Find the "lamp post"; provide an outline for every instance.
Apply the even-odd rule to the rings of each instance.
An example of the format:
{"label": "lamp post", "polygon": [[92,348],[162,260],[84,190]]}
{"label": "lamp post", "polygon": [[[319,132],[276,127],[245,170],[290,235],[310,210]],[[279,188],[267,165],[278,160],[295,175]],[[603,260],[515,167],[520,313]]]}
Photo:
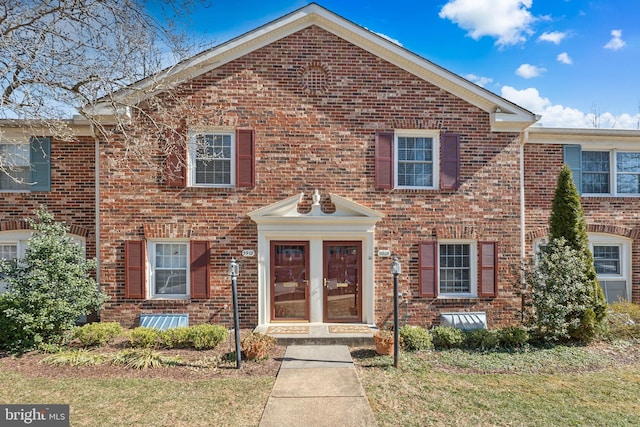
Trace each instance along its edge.
{"label": "lamp post", "polygon": [[236,365],[237,369],[241,368],[240,334],[239,317],[238,301],[237,290],[237,277],[239,273],[239,265],[233,257],[232,258],[228,268],[228,272],[231,277],[234,314],[235,345]]}
{"label": "lamp post", "polygon": [[398,367],[399,345],[399,315],[398,280],[398,276],[401,272],[401,264],[395,256],[391,268],[391,272],[394,277],[394,367],[397,368]]}

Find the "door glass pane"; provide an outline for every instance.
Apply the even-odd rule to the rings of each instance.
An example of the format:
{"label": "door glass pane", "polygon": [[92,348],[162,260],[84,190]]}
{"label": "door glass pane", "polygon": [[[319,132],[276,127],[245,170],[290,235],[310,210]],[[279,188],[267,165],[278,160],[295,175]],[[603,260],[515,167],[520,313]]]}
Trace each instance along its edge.
{"label": "door glass pane", "polygon": [[360,315],[359,290],[359,265],[360,252],[359,246],[350,244],[336,245],[325,246],[325,300],[327,321],[338,322],[359,321]]}
{"label": "door glass pane", "polygon": [[275,244],[273,260],[274,278],[272,287],[274,308],[274,320],[308,320],[306,254],[306,245],[302,244]]}

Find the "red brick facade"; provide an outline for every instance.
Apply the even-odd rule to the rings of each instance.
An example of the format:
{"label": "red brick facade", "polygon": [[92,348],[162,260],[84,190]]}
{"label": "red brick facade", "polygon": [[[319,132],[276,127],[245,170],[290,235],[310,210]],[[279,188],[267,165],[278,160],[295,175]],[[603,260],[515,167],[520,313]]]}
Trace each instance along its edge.
{"label": "red brick facade", "polygon": [[23,220],[28,217],[33,218],[36,210],[41,206],[45,205],[55,216],[55,220],[65,222],[70,228],[69,233],[84,238],[86,243],[86,256],[93,259],[96,255],[95,177],[95,141],[93,137],[85,136],[79,136],[70,141],[55,139],[51,140],[51,191],[27,192],[2,192],[0,199],[0,237],[2,232],[25,229],[29,228]]}
{"label": "red brick facade", "polygon": [[[440,311],[486,311],[491,326],[517,322],[520,303],[513,286],[517,280],[512,269],[520,260],[519,134],[491,132],[489,113],[313,25],[182,84],[179,94],[192,108],[171,113],[177,126],[222,125],[255,130],[256,184],[253,188],[213,189],[168,187],[155,170],[137,164],[127,169],[109,170],[107,157],[121,155],[117,141],[101,142],[101,280],[113,298],[102,313],[103,320],[116,320],[127,326],[136,325],[140,312],[188,312],[191,322],[231,323],[231,293],[226,268],[231,256],[239,257],[240,248],[256,248],[257,228],[246,214],[301,192],[308,195],[317,187],[326,201],[327,193],[338,194],[386,216],[375,226],[376,247],[391,249],[405,266],[399,285],[408,303],[408,323],[430,326],[439,322]],[[192,301],[129,300],[124,298],[124,241],[154,238],[175,237],[211,241],[211,299]],[[376,132],[398,129],[429,129],[460,134],[460,187],[456,190],[376,190],[374,183],[374,144]],[[498,296],[494,298],[449,299],[420,297],[418,283],[418,243],[437,239],[465,239],[499,242]],[[239,282],[240,314],[243,326],[257,325],[258,280],[256,258],[244,258]],[[375,257],[375,321],[382,325],[392,313],[392,278],[389,272],[389,259]],[[310,93],[301,78],[304,68],[320,65],[328,75],[321,92]]]}

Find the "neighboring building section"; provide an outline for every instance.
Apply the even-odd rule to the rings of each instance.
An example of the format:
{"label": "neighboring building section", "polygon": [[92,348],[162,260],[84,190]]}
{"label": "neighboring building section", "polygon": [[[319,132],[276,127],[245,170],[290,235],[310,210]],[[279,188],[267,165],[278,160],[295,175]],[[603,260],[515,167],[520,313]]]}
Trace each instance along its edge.
{"label": "neighboring building section", "polygon": [[631,130],[595,129],[545,129],[533,127],[527,130],[525,152],[525,186],[527,241],[529,250],[546,237],[548,230],[547,223],[558,172],[563,162],[570,166],[584,208],[591,248],[594,256],[596,271],[608,302],[624,299],[640,303],[640,132]]}

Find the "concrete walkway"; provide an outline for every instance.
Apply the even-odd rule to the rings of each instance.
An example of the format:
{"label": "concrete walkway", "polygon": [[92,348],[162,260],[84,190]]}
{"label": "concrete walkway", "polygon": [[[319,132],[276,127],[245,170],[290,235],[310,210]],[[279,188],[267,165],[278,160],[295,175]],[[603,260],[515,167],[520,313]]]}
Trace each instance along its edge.
{"label": "concrete walkway", "polygon": [[377,424],[355,369],[348,347],[341,345],[297,345],[288,347],[274,386],[267,403],[260,423],[260,427],[313,426],[376,426]]}

